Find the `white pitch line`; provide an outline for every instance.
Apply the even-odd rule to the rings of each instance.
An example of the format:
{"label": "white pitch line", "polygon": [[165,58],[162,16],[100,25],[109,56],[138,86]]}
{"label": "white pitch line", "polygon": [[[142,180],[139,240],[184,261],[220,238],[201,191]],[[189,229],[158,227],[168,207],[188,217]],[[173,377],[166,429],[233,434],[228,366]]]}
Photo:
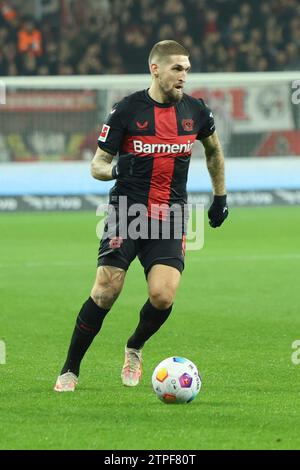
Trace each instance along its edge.
{"label": "white pitch line", "polygon": [[87,266],[91,266],[96,265],[96,262],[89,262],[91,263],[85,262],[78,262],[56,261],[52,261],[50,262],[26,262],[18,264],[9,263],[5,264],[0,264],[0,269],[3,268],[43,268],[48,266],[49,267],[70,267]]}
{"label": "white pitch line", "polygon": [[[277,254],[273,254],[259,255],[243,255],[235,256],[225,255],[207,256],[204,254],[198,258],[190,258],[186,263],[197,262],[220,261],[240,262],[265,261],[288,260],[295,261],[300,260],[300,253],[293,253]],[[47,262],[26,262],[18,264],[6,263],[0,263],[0,269],[13,268],[29,268],[60,267],[71,267],[90,266],[92,267],[96,265],[93,261],[89,262],[57,261],[51,261]]]}
{"label": "white pitch line", "polygon": [[[244,255],[232,256],[228,255],[212,256],[208,255],[208,256],[203,255],[203,261],[244,261],[265,261],[288,260],[300,260],[300,253],[288,253],[284,254],[279,254],[257,255]],[[199,261],[199,259],[192,258],[187,262],[194,261]]]}

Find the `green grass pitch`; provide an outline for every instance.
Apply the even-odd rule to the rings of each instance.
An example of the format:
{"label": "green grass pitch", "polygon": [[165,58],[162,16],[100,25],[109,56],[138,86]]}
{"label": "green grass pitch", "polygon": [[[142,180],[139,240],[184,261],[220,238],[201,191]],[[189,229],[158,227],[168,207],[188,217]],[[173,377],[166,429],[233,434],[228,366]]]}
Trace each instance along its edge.
{"label": "green grass pitch", "polygon": [[[230,209],[230,217],[220,229],[205,228],[205,244],[202,251],[187,253],[186,267],[171,316],[162,329],[144,347],[144,375],[141,385],[131,390],[123,387],[120,381],[124,344],[137,323],[139,309],[147,298],[146,284],[139,261],[134,262],[128,273],[124,290],[107,318],[101,331],[83,361],[79,386],[74,394],[58,394],[51,391],[64,359],[79,308],[88,296],[94,278],[98,241],[95,234],[97,218],[93,213],[57,213],[0,215],[0,339],[5,341],[7,352],[6,364],[0,364],[0,449],[165,449],[299,449],[300,367],[291,361],[293,340],[300,339],[300,207]],[[171,355],[186,356],[198,365],[203,381],[202,389],[195,401],[187,405],[165,405],[157,399],[150,385],[152,371],[159,361]]]}

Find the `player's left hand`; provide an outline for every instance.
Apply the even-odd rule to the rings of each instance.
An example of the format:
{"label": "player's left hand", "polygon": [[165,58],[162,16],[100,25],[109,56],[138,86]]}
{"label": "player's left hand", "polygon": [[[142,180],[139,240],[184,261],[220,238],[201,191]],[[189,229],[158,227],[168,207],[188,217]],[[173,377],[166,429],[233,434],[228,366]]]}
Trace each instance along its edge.
{"label": "player's left hand", "polygon": [[134,157],[131,155],[127,155],[119,157],[117,164],[114,165],[112,169],[112,177],[115,179],[120,178],[126,176],[132,176],[133,174]]}
{"label": "player's left hand", "polygon": [[218,196],[215,195],[214,198],[213,202],[208,211],[208,215],[209,221],[210,226],[214,228],[221,226],[221,225],[228,216],[228,208],[226,200],[228,195]]}

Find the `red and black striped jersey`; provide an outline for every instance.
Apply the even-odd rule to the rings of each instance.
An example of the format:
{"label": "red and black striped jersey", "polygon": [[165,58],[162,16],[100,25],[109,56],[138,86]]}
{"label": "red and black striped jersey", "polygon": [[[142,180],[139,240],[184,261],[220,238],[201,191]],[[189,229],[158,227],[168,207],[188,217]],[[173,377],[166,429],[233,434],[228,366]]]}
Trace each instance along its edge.
{"label": "red and black striped jersey", "polygon": [[180,102],[173,104],[162,104],[155,101],[150,97],[147,90],[142,90],[134,93],[126,97],[114,106],[106,122],[103,126],[98,141],[98,146],[105,151],[114,155],[119,154],[119,158],[132,156],[131,174],[118,178],[110,193],[117,196],[126,195],[131,203],[139,203],[147,206],[149,215],[151,216],[151,206],[166,204],[170,206],[175,203],[183,205],[187,199],[186,189],[187,177],[192,149],[196,139],[202,140],[214,133],[215,129],[213,114],[203,101],[184,94]]}

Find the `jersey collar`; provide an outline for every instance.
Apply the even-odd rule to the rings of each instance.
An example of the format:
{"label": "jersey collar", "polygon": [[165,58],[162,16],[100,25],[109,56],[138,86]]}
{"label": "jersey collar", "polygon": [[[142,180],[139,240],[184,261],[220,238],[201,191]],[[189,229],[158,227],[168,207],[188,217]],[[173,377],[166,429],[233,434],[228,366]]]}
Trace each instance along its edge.
{"label": "jersey collar", "polygon": [[172,103],[160,103],[154,100],[150,97],[149,92],[148,93],[149,88],[144,90],[144,93],[148,101],[149,101],[153,104],[158,107],[164,108],[175,107],[177,103],[176,104]]}

